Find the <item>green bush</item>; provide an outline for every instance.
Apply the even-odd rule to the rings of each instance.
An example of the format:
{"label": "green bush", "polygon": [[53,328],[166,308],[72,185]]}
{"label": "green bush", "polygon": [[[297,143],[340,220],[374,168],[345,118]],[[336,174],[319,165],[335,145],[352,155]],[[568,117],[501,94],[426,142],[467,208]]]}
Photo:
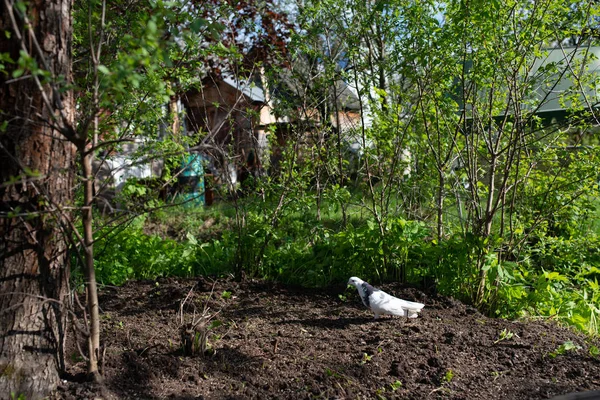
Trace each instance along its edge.
{"label": "green bush", "polygon": [[513,268],[501,291],[504,304],[512,305],[513,310],[501,309],[501,315],[510,316],[519,314],[550,317],[563,321],[591,334],[598,334],[600,291],[598,283],[600,276],[600,239],[596,234],[569,239],[558,237],[541,237],[523,256],[527,261],[520,265],[512,264]]}
{"label": "green bush", "polygon": [[322,286],[346,281],[351,276],[358,276],[377,282],[400,278],[403,273],[413,279],[416,275],[415,268],[420,258],[412,258],[413,253],[418,254],[428,232],[423,224],[398,218],[389,221],[385,228],[384,240],[376,223],[370,220],[358,226],[349,225],[344,229],[337,232],[320,226],[287,223],[284,229],[273,234],[273,240],[267,247],[262,261],[261,276],[311,286]]}
{"label": "green bush", "polygon": [[[127,225],[105,228],[95,245],[97,277],[101,284],[119,285],[129,279],[153,279],[163,276],[221,275],[234,272],[239,265],[250,276],[313,287],[344,283],[351,276],[356,275],[374,283],[403,280],[415,283],[425,276],[434,276],[439,292],[468,302],[472,299],[480,278],[477,259],[483,257],[483,267],[487,272],[486,283],[487,301],[485,310],[498,317],[545,317],[565,322],[589,333],[598,333],[600,294],[600,239],[596,234],[582,235],[568,238],[543,234],[529,237],[519,249],[498,255],[506,239],[494,236],[487,239],[471,234],[455,234],[439,242],[433,239],[432,230],[424,222],[412,221],[397,217],[389,217],[382,234],[378,224],[372,218],[354,218],[345,226],[319,222],[307,203],[281,212],[279,221],[273,227],[271,215],[257,204],[245,209],[245,224],[239,229],[225,229],[234,225],[232,213],[215,218],[214,211],[203,211],[180,213],[176,210],[163,211],[159,223],[176,225],[168,229],[182,230],[175,239],[146,233],[148,219],[139,217]],[[202,221],[209,218],[219,224],[207,235]],[[150,225],[157,227],[155,219]]]}
{"label": "green bush", "polygon": [[[102,284],[119,285],[130,279],[153,279],[163,276],[193,276],[229,273],[228,267],[231,263],[232,250],[219,240],[214,240],[209,243],[199,243],[191,233],[187,234],[185,240],[179,241],[154,235],[145,234],[143,230],[144,218],[138,217],[130,224],[118,227],[106,227],[107,234],[95,243],[95,263],[97,279]],[[108,229],[114,229],[111,233]]]}

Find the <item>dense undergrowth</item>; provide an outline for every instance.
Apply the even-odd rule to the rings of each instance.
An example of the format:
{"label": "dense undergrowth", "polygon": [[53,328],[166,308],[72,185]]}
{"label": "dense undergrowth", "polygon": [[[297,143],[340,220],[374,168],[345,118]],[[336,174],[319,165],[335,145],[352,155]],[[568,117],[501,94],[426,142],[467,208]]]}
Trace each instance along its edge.
{"label": "dense undergrowth", "polygon": [[[236,229],[234,208],[225,204],[208,209],[173,208],[136,218],[126,225],[105,227],[108,234],[96,243],[96,266],[99,283],[109,285],[119,285],[130,279],[151,279],[168,276],[219,276],[236,273],[241,269],[249,276],[314,287],[342,284],[351,276],[359,276],[374,283],[392,280],[406,281],[414,285],[427,286],[434,280],[437,291],[471,303],[480,276],[474,262],[483,244],[473,235],[456,233],[438,243],[430,226],[422,222],[396,217],[388,219],[382,235],[378,225],[370,218],[357,212],[350,212],[347,224],[342,226],[336,209],[319,221],[312,212],[285,212],[276,226],[271,224],[263,202],[245,206],[245,224],[241,230]],[[486,283],[487,301],[481,308],[492,315],[511,318],[526,317],[552,318],[574,326],[590,334],[597,334],[600,298],[600,238],[594,233],[570,237],[539,235],[532,237],[506,261],[498,262],[497,252],[487,254],[484,267],[488,272]]]}

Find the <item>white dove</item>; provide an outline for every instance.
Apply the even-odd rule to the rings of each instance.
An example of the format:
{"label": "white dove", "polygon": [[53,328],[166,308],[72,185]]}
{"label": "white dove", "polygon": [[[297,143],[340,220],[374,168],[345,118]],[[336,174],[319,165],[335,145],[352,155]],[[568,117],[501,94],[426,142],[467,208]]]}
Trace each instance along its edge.
{"label": "white dove", "polygon": [[416,318],[424,306],[422,303],[412,302],[400,299],[390,295],[374,287],[357,277],[351,277],[348,282],[348,285],[352,285],[356,287],[364,305],[373,311],[376,319],[381,315],[392,315],[403,316],[409,318]]}

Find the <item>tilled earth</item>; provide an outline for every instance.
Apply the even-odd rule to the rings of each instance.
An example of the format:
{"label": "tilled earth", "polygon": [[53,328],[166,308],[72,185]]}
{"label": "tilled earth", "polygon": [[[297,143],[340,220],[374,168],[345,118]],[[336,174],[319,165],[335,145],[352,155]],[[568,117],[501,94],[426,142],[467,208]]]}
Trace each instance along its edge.
{"label": "tilled earth", "polygon": [[[486,317],[473,308],[452,299],[393,284],[382,287],[387,292],[408,300],[423,302],[427,305],[419,318],[412,320],[396,317],[384,317],[376,322],[356,294],[343,289],[308,290],[255,281],[238,283],[228,280],[191,279],[187,280],[166,279],[155,282],[131,282],[123,287],[104,289],[101,293],[104,386],[77,381],[86,366],[74,349],[70,355],[70,373],[55,396],[60,399],[108,398],[125,399],[373,399],[381,398],[432,399],[545,399],[562,394],[600,389],[600,358],[591,354],[600,343],[551,322],[534,321],[514,322]],[[196,348],[206,334],[205,353],[190,355],[183,351],[182,332]],[[202,320],[195,329],[181,329],[204,314],[213,318],[209,321]]]}

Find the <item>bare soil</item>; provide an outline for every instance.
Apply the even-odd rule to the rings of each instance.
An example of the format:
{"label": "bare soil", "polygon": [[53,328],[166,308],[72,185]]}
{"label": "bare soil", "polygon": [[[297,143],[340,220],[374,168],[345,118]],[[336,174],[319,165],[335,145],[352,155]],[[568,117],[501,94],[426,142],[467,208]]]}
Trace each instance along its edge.
{"label": "bare soil", "polygon": [[[375,321],[354,292],[345,292],[345,287],[317,290],[296,288],[258,281],[238,283],[231,280],[192,279],[188,280],[165,279],[157,282],[131,282],[120,288],[105,288],[101,293],[104,386],[82,381],[85,364],[71,342],[69,373],[56,394],[57,399],[115,398],[120,399],[357,399],[387,398],[430,399],[545,399],[562,394],[600,389],[600,359],[590,354],[593,345],[600,348],[600,343],[550,321],[512,321],[488,318],[473,308],[452,299],[396,284],[384,285],[382,289],[401,298],[425,303],[426,307],[419,318],[410,321],[400,317],[386,317]],[[188,355],[183,352],[181,327],[201,315],[205,307],[218,323],[205,326],[207,344],[205,354]],[[561,354],[556,349],[569,341],[576,347]],[[182,323],[181,304],[190,294],[184,306]]]}

